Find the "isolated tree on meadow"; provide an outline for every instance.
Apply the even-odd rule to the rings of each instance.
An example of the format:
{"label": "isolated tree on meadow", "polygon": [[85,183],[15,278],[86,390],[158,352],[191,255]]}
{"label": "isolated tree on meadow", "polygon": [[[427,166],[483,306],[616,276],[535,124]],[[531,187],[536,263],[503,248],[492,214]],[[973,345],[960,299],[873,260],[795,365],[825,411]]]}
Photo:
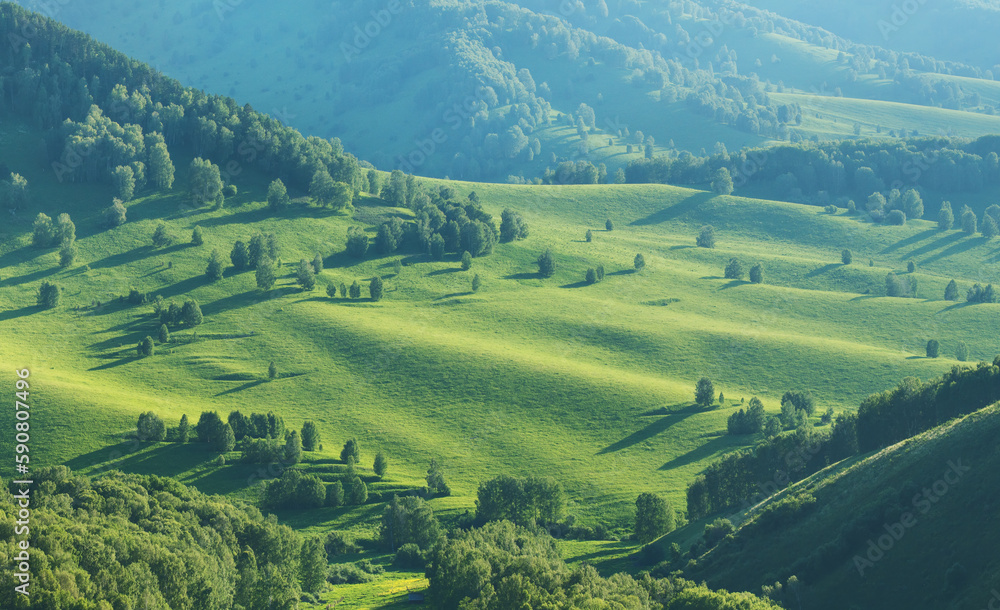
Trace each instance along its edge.
{"label": "isolated tree on meadow", "polygon": [[384,294],[384,284],[382,278],[377,275],[371,279],[369,286],[370,297],[372,301],[377,301],[381,300]]}
{"label": "isolated tree on meadow", "polygon": [[126,209],[123,203],[120,199],[114,198],[112,205],[105,209],[102,214],[105,226],[112,228],[122,225],[126,222]]}
{"label": "isolated tree on meadow", "polygon": [[980,231],[983,237],[988,240],[993,238],[1000,234],[997,223],[992,216],[984,215],[982,224]]}
{"label": "isolated tree on meadow", "polygon": [[200,246],[204,244],[204,239],[203,232],[200,226],[195,226],[192,231],[191,242],[190,240],[191,245],[196,247]]}
{"label": "isolated tree on meadow", "polygon": [[725,278],[728,279],[742,280],[744,275],[744,269],[742,263],[737,258],[733,257],[729,261],[725,269],[724,274]]}
{"label": "isolated tree on meadow", "polygon": [[510,209],[504,209],[501,216],[500,233],[500,242],[509,242],[526,238],[529,233],[527,223],[520,214]]}
{"label": "isolated tree on meadow", "polygon": [[962,215],[961,220],[962,230],[968,235],[974,235],[977,231],[977,225],[978,223],[976,214],[971,210],[966,210]]}
{"label": "isolated tree on meadow", "polygon": [[346,441],[340,454],[340,460],[345,463],[347,463],[349,458],[353,458],[354,463],[358,463],[360,459],[360,447],[356,439],[353,438]]}
{"label": "isolated tree on meadow", "polygon": [[255,278],[258,289],[265,291],[270,290],[274,285],[277,279],[275,265],[271,258],[266,256],[258,263],[255,273]]}
{"label": "isolated tree on meadow", "polygon": [[428,489],[433,493],[437,495],[448,496],[451,492],[450,488],[445,481],[444,473],[443,469],[436,459],[432,459],[427,472],[426,481]]}
{"label": "isolated tree on meadow", "polygon": [[464,272],[470,269],[472,265],[472,256],[468,251],[464,251],[461,257],[461,268]]}
{"label": "isolated tree on meadow", "polygon": [[376,475],[382,478],[387,471],[388,466],[388,462],[386,457],[383,452],[378,452],[375,457],[373,465],[373,469]]}
{"label": "isolated tree on meadow", "polygon": [[362,227],[353,226],[348,229],[347,235],[346,248],[347,253],[351,256],[358,259],[363,259],[368,250],[369,246],[369,238]]}
{"label": "isolated tree on meadow", "polygon": [[755,284],[759,284],[763,283],[764,279],[764,273],[763,266],[761,263],[757,263],[752,266],[749,272],[749,278],[750,282]]}
{"label": "isolated tree on meadow", "polygon": [[956,282],[953,278],[946,287],[944,297],[945,300],[950,301],[957,301],[959,298],[959,292],[958,287]]}
{"label": "isolated tree on meadow", "polygon": [[154,351],[154,344],[153,340],[149,335],[139,342],[137,348],[137,352],[139,357],[148,357],[153,355]]}
{"label": "isolated tree on meadow", "polygon": [[960,361],[964,362],[968,360],[970,354],[968,345],[964,341],[960,341],[956,347],[956,359]]}
{"label": "isolated tree on meadow", "polygon": [[697,404],[703,407],[709,407],[715,402],[715,392],[713,383],[707,377],[703,377],[696,383],[695,398]]}
{"label": "isolated tree on meadow", "polygon": [[181,322],[188,327],[193,327],[201,324],[203,320],[203,315],[199,305],[194,299],[185,300],[180,312]]}
{"label": "isolated tree on meadow", "polygon": [[44,309],[53,309],[59,305],[61,298],[62,289],[57,285],[44,280],[39,287],[36,297],[36,302],[38,306]]}
{"label": "isolated tree on meadow", "polygon": [[268,367],[268,380],[275,380],[278,376],[278,369],[275,362],[271,361]]}
{"label": "isolated tree on meadow", "polygon": [[937,358],[939,354],[939,341],[932,339],[928,341],[926,348],[926,356],[929,358]]}
{"label": "isolated tree on meadow", "polygon": [[901,226],[905,225],[907,219],[907,215],[901,210],[897,209],[891,211],[886,215],[885,220],[887,224],[895,226]]}
{"label": "isolated tree on meadow", "polygon": [[218,250],[213,249],[213,250],[210,256],[206,270],[206,276],[212,281],[222,280],[224,272],[224,262]]}
{"label": "isolated tree on meadow", "polygon": [[710,248],[715,248],[715,231],[713,226],[709,225],[705,225],[701,229],[696,241],[697,247]]}
{"label": "isolated tree on meadow", "polygon": [[310,262],[303,258],[299,262],[296,274],[296,282],[303,290],[310,291],[314,289],[316,282],[314,270]]}
{"label": "isolated tree on meadow", "polygon": [[643,255],[640,253],[634,257],[633,265],[636,272],[640,272],[644,269],[645,265],[645,260]]}
{"label": "isolated tree on meadow", "polygon": [[614,225],[613,221],[609,218],[608,218],[605,223],[606,231],[613,231],[614,229]]}
{"label": "isolated tree on meadow", "polygon": [[136,438],[140,441],[160,442],[166,438],[166,428],[164,423],[161,418],[151,411],[141,413],[138,418],[136,432]]}
{"label": "isolated tree on meadow", "polygon": [[648,543],[674,530],[674,514],[666,499],[661,496],[650,493],[641,493],[636,500],[636,507],[634,531],[636,539],[642,543]]}
{"label": "isolated tree on meadow", "polygon": [[954,216],[950,201],[943,201],[938,216],[938,229],[943,231],[951,229],[954,223]]}
{"label": "isolated tree on meadow", "polygon": [[537,258],[536,263],[539,269],[538,272],[541,277],[545,278],[549,278],[554,275],[556,268],[555,260],[553,255],[551,249],[547,249]]}
{"label": "isolated tree on meadow", "polygon": [[841,255],[841,260],[844,265],[850,265],[853,261],[853,252],[849,249],[843,249]]}
{"label": "isolated tree on meadow", "polygon": [[481,280],[479,275],[475,274],[472,281],[471,286],[473,293],[478,292],[481,286]]}
{"label": "isolated tree on meadow", "polygon": [[166,324],[161,324],[158,334],[158,340],[160,344],[165,344],[169,343],[171,339],[169,330]]}
{"label": "isolated tree on meadow", "polygon": [[152,238],[152,243],[155,248],[162,248],[168,246],[173,242],[173,236],[169,233],[165,224],[163,223],[159,223],[154,231]]}

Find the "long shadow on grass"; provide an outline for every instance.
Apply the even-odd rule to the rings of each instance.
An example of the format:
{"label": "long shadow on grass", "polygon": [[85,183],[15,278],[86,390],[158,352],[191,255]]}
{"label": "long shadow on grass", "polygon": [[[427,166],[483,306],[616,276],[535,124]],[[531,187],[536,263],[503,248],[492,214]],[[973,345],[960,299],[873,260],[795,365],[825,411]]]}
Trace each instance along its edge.
{"label": "long shadow on grass", "polygon": [[934,262],[946,257],[968,251],[976,246],[984,244],[986,240],[980,239],[969,239],[959,243],[957,243],[921,261],[922,265]]}
{"label": "long shadow on grass", "polygon": [[4,284],[10,286],[15,286],[33,282],[49,277],[59,272],[62,269],[58,267],[52,267],[45,269],[39,270],[25,275],[12,277],[3,281]]}
{"label": "long shadow on grass", "polygon": [[630,225],[635,226],[642,226],[662,223],[676,218],[684,214],[694,210],[703,203],[715,197],[713,193],[699,193],[688,197],[680,202],[656,212],[644,218],[633,221]]}
{"label": "long shadow on grass", "polygon": [[233,309],[250,306],[260,302],[278,298],[299,290],[298,287],[288,287],[274,288],[264,293],[255,289],[223,298],[201,306],[202,311],[205,316],[215,315]]}
{"label": "long shadow on grass", "polygon": [[725,290],[733,288],[739,286],[752,283],[751,282],[744,280],[737,279],[733,279],[725,284],[726,285],[721,286],[718,290]]}
{"label": "long shadow on grass", "polygon": [[938,312],[939,314],[949,312],[953,310],[967,307],[973,304],[972,303],[966,302],[959,302],[948,306],[944,308]]}
{"label": "long shadow on grass", "polygon": [[435,270],[425,274],[426,277],[430,277],[454,273],[462,271],[462,268],[447,268],[445,269],[441,269]]}
{"label": "long shadow on grass", "polygon": [[879,252],[881,254],[886,254],[927,239],[940,231],[933,229],[928,229],[913,235],[908,238],[899,241],[894,244],[888,246]]}
{"label": "long shadow on grass", "polygon": [[631,434],[625,438],[599,451],[598,455],[616,452],[638,444],[660,434],[674,425],[683,421],[701,411],[697,406],[689,406],[681,410],[670,412],[665,416],[652,422],[645,427]]}
{"label": "long shadow on grass", "polygon": [[39,307],[33,306],[17,308],[0,312],[0,322],[6,321],[25,316],[37,311],[41,311]]}
{"label": "long shadow on grass", "polygon": [[154,256],[171,254],[192,246],[187,243],[178,243],[171,246],[159,249],[152,246],[141,246],[128,251],[106,257],[90,264],[91,269],[96,269],[117,267],[125,264],[137,262]]}
{"label": "long shadow on grass", "polygon": [[467,291],[463,292],[457,292],[448,294],[438,297],[433,300],[439,301],[451,298],[464,296],[468,296],[474,294],[472,291]]}
{"label": "long shadow on grass", "polygon": [[136,452],[115,463],[114,467],[125,472],[140,474],[154,474],[160,476],[166,476],[175,477],[208,460],[212,455],[205,443],[138,443],[139,447],[144,448],[153,445],[157,448],[146,451]]}
{"label": "long shadow on grass", "polygon": [[571,289],[584,287],[590,285],[590,283],[584,280],[585,281],[580,281],[572,283],[561,285],[560,288]]}
{"label": "long shadow on grass", "polygon": [[814,277],[818,275],[826,273],[842,265],[834,263],[831,263],[815,269],[807,273],[805,277]]}
{"label": "long shadow on grass", "polygon": [[510,274],[504,277],[504,279],[518,280],[523,279],[541,279],[542,276],[536,272],[522,272],[524,273]]}
{"label": "long shadow on grass", "polygon": [[670,460],[661,466],[659,470],[663,471],[683,467],[696,462],[706,459],[720,450],[731,445],[731,440],[724,435],[715,438],[710,441],[687,453],[676,457]]}
{"label": "long shadow on grass", "polygon": [[901,259],[914,257],[922,255],[944,247],[956,241],[961,240],[965,233],[960,232],[954,232],[914,250],[906,254],[902,255]]}
{"label": "long shadow on grass", "polygon": [[258,386],[264,384],[267,380],[257,379],[259,380],[252,381],[219,393],[215,395],[217,397],[232,394],[250,389]]}

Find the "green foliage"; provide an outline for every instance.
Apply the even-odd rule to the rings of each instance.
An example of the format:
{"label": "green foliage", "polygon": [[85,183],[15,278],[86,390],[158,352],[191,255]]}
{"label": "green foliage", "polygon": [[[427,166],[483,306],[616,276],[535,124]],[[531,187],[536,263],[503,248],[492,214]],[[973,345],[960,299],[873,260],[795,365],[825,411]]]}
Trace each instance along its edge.
{"label": "green foliage", "polygon": [[464,251],[461,257],[461,267],[464,272],[470,269],[472,265],[472,256],[468,251]]}
{"label": "green foliage", "polygon": [[588,268],[585,276],[585,280],[587,284],[593,284],[597,282],[597,276],[595,268]]}
{"label": "green foliage", "polygon": [[269,380],[275,380],[278,376],[278,370],[275,362],[273,360],[269,363],[267,375]]}
{"label": "green foliage", "polygon": [[189,180],[190,188],[189,196],[196,205],[204,205],[210,203],[220,204],[224,196],[222,192],[223,186],[219,167],[209,160],[197,157],[192,160],[190,167],[190,176]]}
{"label": "green foliage", "polygon": [[150,179],[154,187],[161,190],[168,190],[172,188],[175,176],[175,168],[170,157],[167,146],[164,142],[157,142],[149,151],[149,167]]}
{"label": "green foliage", "polygon": [[450,496],[451,490],[445,480],[443,468],[439,464],[436,459],[432,459],[429,466],[425,480],[427,484],[428,489],[432,494],[444,496]]}
{"label": "green foliage", "polygon": [[368,498],[368,494],[367,485],[358,476],[354,476],[347,483],[345,494],[349,504],[359,506],[365,504]]}
{"label": "green foliage", "polygon": [[635,255],[633,262],[634,270],[637,272],[641,272],[645,267],[645,260],[643,255],[640,253]]}
{"label": "green foliage", "polygon": [[749,278],[752,283],[756,284],[760,284],[764,282],[764,271],[762,263],[755,263],[751,268],[749,274]]}
{"label": "green foliage", "polygon": [[158,340],[160,344],[166,344],[170,342],[171,338],[169,330],[166,324],[161,324],[158,334]]}
{"label": "green foliage", "polygon": [[208,443],[215,443],[222,433],[222,421],[217,412],[213,411],[202,412],[195,427],[197,438],[199,442]]}
{"label": "green foliage", "polygon": [[55,284],[47,281],[43,281],[38,288],[36,299],[37,306],[46,309],[52,309],[58,306],[60,303],[62,292],[62,288]]}
{"label": "green foliage", "polygon": [[326,499],[326,489],[320,478],[311,474],[306,474],[295,468],[289,468],[284,470],[280,478],[270,481],[266,481],[261,485],[260,495],[263,505],[269,508],[305,509],[322,507]]}
{"label": "green foliage", "polygon": [[732,177],[728,170],[725,168],[720,168],[713,174],[711,186],[713,192],[720,195],[728,195],[732,194],[734,187]]}
{"label": "green foliage", "polygon": [[203,321],[203,315],[199,305],[193,298],[185,301],[181,309],[180,316],[180,321],[187,327],[191,328],[200,325]]}
{"label": "green foliage", "polygon": [[[259,262],[256,268],[255,275],[256,286],[261,290],[267,291],[273,287],[277,278],[277,274],[273,260],[269,257],[264,256]],[[313,280],[313,287],[316,281]]]}
{"label": "green foliage", "polygon": [[967,292],[966,299],[967,303],[994,303],[998,301],[992,284],[987,285],[985,288],[976,282]]}
{"label": "green foliage", "polygon": [[361,288],[356,279],[349,288],[349,295],[351,299],[355,299],[360,298],[361,292]]}
{"label": "green foliage", "polygon": [[956,349],[955,356],[957,360],[964,362],[968,360],[970,354],[968,345],[963,341],[957,343]]}
{"label": "green foliage", "polygon": [[134,195],[136,184],[134,173],[132,168],[128,166],[117,166],[112,172],[112,182],[115,196],[125,202],[131,201]]}
{"label": "green foliage", "polygon": [[905,225],[907,218],[906,214],[901,210],[896,209],[891,211],[886,215],[885,219],[887,224],[891,225],[900,226]]}
{"label": "green foliage", "polygon": [[706,377],[701,377],[696,384],[695,393],[695,400],[698,405],[706,408],[712,406],[715,400],[715,390],[712,381]]}
{"label": "green foliage", "polygon": [[849,249],[844,249],[841,253],[841,260],[844,265],[850,265],[853,261],[853,252]]}
{"label": "green foliage", "polygon": [[190,243],[194,246],[200,246],[204,244],[203,232],[200,226],[195,226],[192,232],[192,235]]}
{"label": "green foliage", "polygon": [[115,198],[112,204],[102,212],[105,226],[112,228],[120,226],[126,222],[126,209],[121,200]]}
{"label": "green foliage", "polygon": [[414,496],[401,497],[394,495],[392,500],[384,507],[380,529],[380,538],[389,550],[394,552],[400,547],[407,544],[415,544],[421,551],[430,549],[442,536],[443,532],[430,506],[421,498]]}
{"label": "green foliage", "polygon": [[976,214],[971,210],[966,210],[961,217],[961,224],[963,232],[970,236],[975,234],[977,231],[977,226],[978,222]]}
{"label": "green foliage", "polygon": [[991,216],[984,216],[980,231],[983,237],[988,240],[993,238],[1000,234],[1000,229],[998,229],[997,221]]}
{"label": "green foliage", "polygon": [[152,238],[153,247],[160,248],[168,246],[173,242],[173,236],[169,233],[165,224],[163,223],[159,223],[154,231]]}
{"label": "green foliage", "polygon": [[164,423],[152,410],[139,415],[137,425],[136,438],[141,441],[147,441],[158,442],[163,441],[166,437],[166,428]]}
{"label": "green foliage", "polygon": [[724,275],[726,279],[742,280],[745,272],[741,261],[734,257],[730,259],[725,269]]}
{"label": "green foliage", "polygon": [[699,247],[708,248],[714,248],[716,243],[715,234],[715,228],[711,225],[704,225],[701,229],[696,241],[696,245]]}
{"label": "green foliage", "polygon": [[953,278],[948,284],[945,290],[944,299],[948,301],[957,301],[959,297],[959,292],[958,287],[956,282]]}
{"label": "green foliage", "polygon": [[546,525],[558,523],[563,520],[566,514],[567,496],[561,485],[552,478],[530,476],[523,478],[506,475],[501,475],[480,484],[477,492],[476,509],[476,519],[478,523],[506,520],[522,526]]}
{"label": "green foliage", "polygon": [[177,441],[181,443],[187,443],[190,437],[190,428],[188,418],[186,414],[181,416],[177,430]]}
{"label": "green foliage", "polygon": [[605,225],[606,231],[610,231],[609,232],[614,230],[614,224],[613,222],[609,217],[606,221]]}
{"label": "green foliage", "polygon": [[67,243],[61,247],[59,254],[59,266],[63,268],[67,268],[71,266],[75,260],[77,253],[76,246],[72,243]]}
{"label": "green foliage", "polygon": [[951,205],[949,201],[943,201],[938,216],[938,230],[947,230],[951,229],[954,223],[954,216]]}
{"label": "green foliage", "polygon": [[298,431],[292,430],[287,436],[284,448],[284,455],[285,459],[288,463],[295,464],[301,461],[303,448],[301,440]]}
{"label": "green foliage", "polygon": [[482,284],[479,274],[475,274],[471,284],[471,288],[474,293],[478,291]]}
{"label": "green foliage", "polygon": [[522,239],[528,237],[529,232],[527,223],[520,214],[508,208],[502,211],[500,230],[500,242],[509,242]]}
{"label": "green foliage", "polygon": [[299,262],[296,274],[296,282],[303,290],[310,291],[314,289],[316,284],[316,275],[312,264],[304,258],[299,260]]}
{"label": "green foliage", "polygon": [[304,540],[301,551],[299,565],[299,572],[300,580],[303,591],[316,594],[321,592],[326,581],[327,569],[327,555],[325,547],[319,537],[311,537]]}
{"label": "green foliage", "polygon": [[306,420],[303,424],[301,432],[301,446],[303,451],[315,451],[319,449],[321,441],[319,431],[314,421],[310,420]]}
{"label": "green foliage", "polygon": [[378,477],[383,478],[387,471],[388,465],[388,461],[385,455],[381,451],[376,454],[373,465],[373,470]]}
{"label": "green foliage", "polygon": [[732,534],[735,530],[733,525],[728,519],[720,518],[716,518],[713,522],[706,524],[704,534],[706,545],[710,548],[715,546],[720,542],[728,535]]}
{"label": "green foliage", "polygon": [[752,397],[745,413],[742,408],[730,415],[727,421],[727,429],[729,434],[738,435],[756,434],[762,431],[767,420],[767,418],[762,401],[756,397]]}
{"label": "green foliage", "polygon": [[267,194],[267,201],[269,206],[272,211],[279,212],[285,210],[289,206],[290,201],[286,186],[283,181],[279,179],[275,179],[270,183]]}
{"label": "green foliage", "polygon": [[643,493],[638,496],[636,503],[635,524],[634,528],[636,539],[643,543],[648,543],[674,530],[674,512],[666,499],[661,496],[650,493]]}
{"label": "green foliage", "polygon": [[937,358],[939,354],[940,345],[938,341],[934,339],[928,341],[926,348],[926,356],[929,358]]}
{"label": "green foliage", "polygon": [[353,459],[354,463],[358,463],[360,460],[360,447],[358,442],[353,438],[346,441],[340,453],[340,460],[345,463],[347,463],[349,459]]}
{"label": "green foliage", "polygon": [[546,249],[538,258],[536,262],[539,269],[538,274],[544,278],[550,278],[555,274],[556,266],[555,260],[551,249]]}
{"label": "green foliage", "polygon": [[243,241],[237,240],[234,244],[230,254],[230,259],[235,269],[239,271],[245,270],[250,267],[250,256],[249,249]]}
{"label": "green foliage", "polygon": [[148,357],[153,355],[155,350],[154,345],[153,339],[151,337],[147,336],[139,342],[137,349],[137,353],[139,357]]}
{"label": "green foliage", "polygon": [[234,432],[229,423],[222,423],[218,436],[214,440],[214,449],[221,453],[225,453],[234,449],[236,441]]}
{"label": "green foliage", "polygon": [[344,491],[342,483],[340,481],[336,481],[326,486],[326,492],[324,505],[328,507],[338,507],[343,505],[344,501]]}
{"label": "green foliage", "polygon": [[374,301],[378,301],[382,299],[384,295],[384,282],[380,276],[376,275],[370,280],[369,287],[370,298]]}
{"label": "green foliage", "polygon": [[212,281],[217,281],[222,279],[224,274],[224,261],[220,253],[215,249],[213,249],[208,262],[205,273],[208,278]]}
{"label": "green foliage", "polygon": [[347,235],[346,250],[349,255],[358,259],[363,259],[369,248],[369,239],[363,228],[351,226],[348,230]]}

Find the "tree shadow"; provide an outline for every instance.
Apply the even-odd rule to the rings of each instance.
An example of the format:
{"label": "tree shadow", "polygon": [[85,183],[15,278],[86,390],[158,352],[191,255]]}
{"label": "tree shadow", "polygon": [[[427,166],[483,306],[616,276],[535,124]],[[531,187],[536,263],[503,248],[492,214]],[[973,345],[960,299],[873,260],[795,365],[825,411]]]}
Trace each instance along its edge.
{"label": "tree shadow", "polygon": [[580,288],[585,286],[592,285],[585,280],[572,283],[561,285],[560,288],[569,289],[576,288]]}
{"label": "tree shadow", "polygon": [[636,220],[630,223],[630,226],[642,226],[658,224],[674,219],[684,214],[695,210],[699,205],[715,197],[714,193],[702,192],[688,197],[678,203],[653,213],[644,218]]}
{"label": "tree shadow", "polygon": [[210,279],[205,275],[198,275],[180,281],[166,287],[151,292],[150,294],[160,296],[168,300],[172,298],[181,296],[210,283]]}
{"label": "tree shadow", "polygon": [[658,470],[665,471],[686,466],[693,463],[709,458],[720,450],[731,445],[731,440],[726,438],[726,435],[721,435],[708,442],[703,444],[689,452],[673,458],[661,466]]}
{"label": "tree shadow", "polygon": [[692,245],[674,245],[676,246],[672,246],[668,249],[673,250],[678,250],[683,249],[694,248],[698,246]]}
{"label": "tree shadow", "polygon": [[298,290],[296,287],[286,286],[285,287],[275,288],[265,292],[255,289],[225,297],[201,306],[202,311],[205,316],[215,315],[229,310],[249,306],[264,301],[283,297]]}
{"label": "tree shadow", "polygon": [[733,279],[728,282],[722,286],[718,289],[720,291],[730,289],[739,286],[748,284],[752,283],[748,281],[740,279]]}
{"label": "tree shadow", "polygon": [[461,268],[447,268],[445,269],[441,269],[435,270],[425,274],[425,277],[430,277],[455,273],[463,271]]}
{"label": "tree shadow", "polygon": [[128,251],[108,256],[103,259],[90,263],[91,269],[99,269],[117,267],[125,264],[138,262],[154,256],[170,254],[191,246],[187,243],[176,243],[172,245],[164,248],[156,248],[151,245],[141,246]]}
{"label": "tree shadow", "polygon": [[944,247],[949,244],[962,239],[964,235],[964,233],[957,231],[942,237],[932,242],[918,248],[901,257],[902,258],[910,258],[922,255]]}
{"label": "tree shadow", "polygon": [[248,382],[236,387],[216,394],[215,397],[218,397],[226,395],[232,394],[253,388],[263,384],[269,380],[258,379],[253,381]]}
{"label": "tree shadow", "polygon": [[884,295],[861,295],[850,299],[851,302],[867,300],[872,299],[880,298]]}
{"label": "tree shadow", "polygon": [[433,300],[439,301],[450,298],[465,296],[469,296],[475,293],[471,291],[467,291],[463,292],[457,292],[448,294],[438,297]]}
{"label": "tree shadow", "polygon": [[937,313],[939,314],[949,312],[953,310],[967,307],[972,305],[974,303],[964,302],[957,302],[944,308]]}
{"label": "tree shadow", "polygon": [[826,273],[836,268],[843,266],[842,264],[835,263],[831,263],[815,269],[807,273],[804,277],[814,277],[818,275]]}
{"label": "tree shadow", "polygon": [[109,358],[119,358],[110,362],[90,368],[88,371],[98,371],[116,368],[139,359],[137,355],[122,357],[115,355]]}
{"label": "tree shadow", "polygon": [[518,280],[523,279],[541,279],[542,277],[539,273],[535,272],[525,272],[521,273],[511,274],[504,276],[504,279]]}
{"label": "tree shadow", "polygon": [[886,254],[927,239],[932,235],[938,233],[939,231],[935,229],[927,229],[888,246],[879,252],[882,254]]}
{"label": "tree shadow", "polygon": [[[596,455],[602,455],[619,451],[643,442],[660,434],[676,424],[694,415],[700,411],[696,404],[692,409],[691,405],[680,411],[667,411],[665,415],[655,420],[639,430],[599,451]],[[647,417],[655,413],[642,414]]]}
{"label": "tree shadow", "polygon": [[9,286],[16,286],[37,281],[54,275],[60,271],[61,267],[53,267],[40,270],[21,276],[15,276],[3,281],[3,283]]}
{"label": "tree shadow", "polygon": [[921,261],[921,265],[931,263],[942,259],[946,257],[965,252],[981,244],[986,243],[981,239],[969,239],[959,243],[957,243]]}
{"label": "tree shadow", "polygon": [[638,272],[634,269],[624,269],[606,273],[606,276],[616,276],[636,274],[634,273]]}
{"label": "tree shadow", "polygon": [[40,311],[42,310],[36,306],[29,306],[16,309],[7,310],[0,313],[0,322],[6,321],[29,315],[33,312]]}

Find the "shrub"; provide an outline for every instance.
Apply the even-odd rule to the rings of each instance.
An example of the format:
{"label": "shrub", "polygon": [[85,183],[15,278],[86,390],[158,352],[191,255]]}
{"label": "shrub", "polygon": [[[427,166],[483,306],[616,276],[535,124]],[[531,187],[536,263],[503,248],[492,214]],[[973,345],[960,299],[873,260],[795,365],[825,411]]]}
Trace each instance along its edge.
{"label": "shrub", "polygon": [[926,348],[926,356],[929,358],[937,358],[939,354],[939,341],[932,339],[928,341]]}
{"label": "shrub", "polygon": [[736,257],[730,259],[725,269],[725,278],[739,280],[743,279],[744,271],[742,264]]}
{"label": "shrub", "polygon": [[413,543],[408,543],[403,545],[397,550],[393,560],[393,565],[398,568],[409,570],[423,570],[426,562],[423,554],[418,546]]}
{"label": "shrub", "polygon": [[697,247],[710,248],[715,248],[715,231],[713,226],[709,225],[705,225],[701,229],[696,241]]}
{"label": "shrub", "polygon": [[549,278],[554,275],[556,268],[554,257],[550,249],[546,249],[538,258],[536,262],[539,269],[539,275],[544,278]]}
{"label": "shrub", "polygon": [[841,255],[841,260],[844,265],[850,265],[853,261],[853,252],[849,249],[843,249]]}
{"label": "shrub", "polygon": [[905,225],[906,221],[906,214],[902,210],[893,210],[886,215],[885,219],[887,223],[891,225],[900,226]]}
{"label": "shrub", "polygon": [[761,263],[757,263],[750,269],[749,276],[751,282],[755,284],[759,284],[763,283],[764,279],[764,274],[763,267]]}

